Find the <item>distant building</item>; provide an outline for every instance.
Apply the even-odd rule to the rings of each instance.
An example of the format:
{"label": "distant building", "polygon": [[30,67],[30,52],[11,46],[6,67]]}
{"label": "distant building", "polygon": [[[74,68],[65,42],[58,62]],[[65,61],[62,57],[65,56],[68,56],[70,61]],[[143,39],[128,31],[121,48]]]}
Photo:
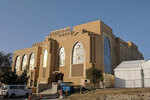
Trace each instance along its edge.
{"label": "distant building", "polygon": [[117,37],[112,33],[112,29],[101,21],[97,20],[99,21],[95,21],[75,26],[72,29],[69,27],[51,32],[48,36],[46,36],[45,40],[41,42],[33,44],[34,45],[30,48],[23,49],[21,50],[17,50],[14,52],[12,70],[17,72],[18,74],[22,73],[23,70],[28,70],[28,75],[30,76],[30,80],[29,82],[31,86],[38,86],[46,84],[45,85],[51,84],[52,80],[53,82],[54,74],[52,73],[59,72],[60,72],[65,75],[63,77],[63,81],[72,82],[75,84],[79,85],[83,81],[87,79],[86,76],[86,70],[94,66],[98,69],[99,69],[103,72],[109,74],[113,74],[113,69],[121,62],[125,60],[129,60],[144,59],[142,54],[139,51],[137,46],[132,42],[126,42],[121,39]]}

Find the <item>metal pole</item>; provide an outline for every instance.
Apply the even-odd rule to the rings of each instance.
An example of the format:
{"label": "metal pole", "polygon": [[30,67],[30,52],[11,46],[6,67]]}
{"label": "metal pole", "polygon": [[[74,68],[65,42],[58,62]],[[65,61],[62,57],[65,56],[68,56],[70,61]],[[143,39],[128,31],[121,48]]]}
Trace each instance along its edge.
{"label": "metal pole", "polygon": [[142,66],[142,64],[140,64],[141,70],[141,76],[142,80],[141,78],[142,84],[142,88],[144,88],[144,74]]}

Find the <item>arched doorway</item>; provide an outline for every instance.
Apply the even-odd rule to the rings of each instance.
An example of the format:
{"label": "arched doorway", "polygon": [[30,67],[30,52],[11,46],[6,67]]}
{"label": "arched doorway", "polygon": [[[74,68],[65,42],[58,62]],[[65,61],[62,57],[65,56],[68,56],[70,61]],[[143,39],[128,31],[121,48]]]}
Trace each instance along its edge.
{"label": "arched doorway", "polygon": [[85,56],[85,51],[82,43],[81,42],[77,42],[74,46],[72,50],[72,57],[71,72],[71,76],[74,77],[79,77],[84,75],[84,70]]}

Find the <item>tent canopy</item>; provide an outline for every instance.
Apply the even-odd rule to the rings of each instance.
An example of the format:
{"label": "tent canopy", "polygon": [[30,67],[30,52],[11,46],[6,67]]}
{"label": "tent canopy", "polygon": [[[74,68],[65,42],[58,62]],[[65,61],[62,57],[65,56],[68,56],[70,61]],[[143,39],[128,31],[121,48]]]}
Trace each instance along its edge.
{"label": "tent canopy", "polygon": [[[120,70],[141,70],[141,69],[143,65],[142,64],[146,61],[142,60],[136,60],[132,61],[124,61],[120,64],[114,69],[115,71]],[[150,66],[150,61],[149,64]]]}
{"label": "tent canopy", "polygon": [[143,62],[143,66],[142,64],[143,69],[150,69],[150,60],[147,60],[147,62],[146,60],[144,64]]}

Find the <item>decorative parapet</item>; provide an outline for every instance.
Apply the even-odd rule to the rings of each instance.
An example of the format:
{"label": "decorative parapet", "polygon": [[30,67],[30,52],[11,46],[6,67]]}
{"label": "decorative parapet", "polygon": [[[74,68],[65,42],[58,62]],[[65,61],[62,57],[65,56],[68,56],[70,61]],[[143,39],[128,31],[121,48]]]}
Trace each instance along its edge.
{"label": "decorative parapet", "polygon": [[43,44],[43,42],[38,42],[40,43],[34,43],[32,46],[32,47],[37,46],[42,46]]}
{"label": "decorative parapet", "polygon": [[51,35],[58,35],[67,33],[71,32],[71,28],[69,27],[67,27],[62,29],[56,30],[51,32]]}
{"label": "decorative parapet", "polygon": [[[64,36],[68,35],[75,36],[79,33],[80,33],[80,32],[76,31],[72,31],[70,27],[68,27],[66,28],[54,31],[53,30],[49,36],[48,35],[49,38],[55,36],[61,37]],[[81,32],[81,34],[82,33],[94,33],[83,29]]]}

